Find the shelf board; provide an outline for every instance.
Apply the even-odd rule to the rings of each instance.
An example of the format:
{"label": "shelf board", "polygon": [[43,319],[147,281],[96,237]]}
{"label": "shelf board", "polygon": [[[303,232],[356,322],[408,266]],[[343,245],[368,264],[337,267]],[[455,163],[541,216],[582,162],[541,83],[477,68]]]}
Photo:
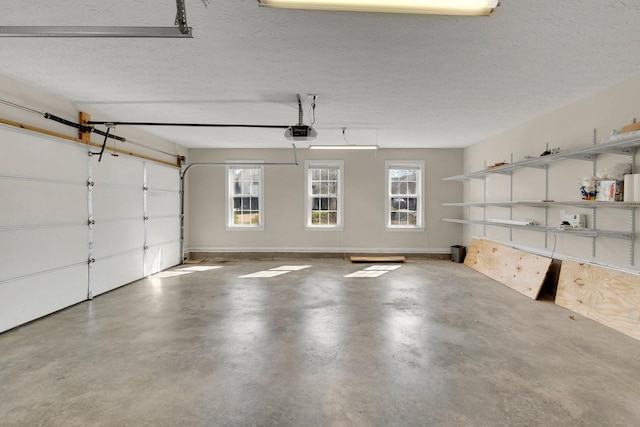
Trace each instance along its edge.
{"label": "shelf board", "polygon": [[568,234],[583,237],[605,237],[631,241],[634,237],[634,233],[622,231],[612,231],[593,229],[571,230],[564,230],[553,227],[505,224],[496,222],[476,220],[453,219],[449,218],[443,218],[442,221],[454,223],[477,225],[492,226],[538,232],[561,234]]}
{"label": "shelf board", "polygon": [[528,158],[524,160],[489,169],[474,172],[467,174],[452,176],[444,178],[442,180],[460,181],[464,181],[472,179],[481,179],[493,174],[510,174],[515,170],[525,168],[547,168],[549,164],[559,161],[570,159],[575,159],[591,161],[595,159],[598,155],[606,153],[613,153],[625,155],[633,155],[633,149],[640,146],[640,131],[636,131],[625,134],[621,134],[604,143],[544,156]]}
{"label": "shelf board", "polygon": [[480,207],[493,206],[510,208],[519,206],[536,207],[570,206],[572,207],[587,208],[606,208],[631,209],[640,208],[640,202],[615,202],[593,201],[584,201],[555,201],[551,202],[535,201],[504,201],[482,202],[443,203],[442,206],[469,207]]}

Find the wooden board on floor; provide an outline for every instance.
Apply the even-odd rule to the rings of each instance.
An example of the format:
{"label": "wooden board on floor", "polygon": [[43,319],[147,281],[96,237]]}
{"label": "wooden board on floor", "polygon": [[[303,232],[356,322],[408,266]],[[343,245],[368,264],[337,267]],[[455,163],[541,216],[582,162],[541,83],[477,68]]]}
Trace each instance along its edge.
{"label": "wooden board on floor", "polygon": [[511,247],[480,239],[474,239],[471,243],[464,262],[465,265],[533,299],[537,299],[552,261],[551,259],[518,250]]}
{"label": "wooden board on floor", "polygon": [[386,262],[395,262],[402,263],[406,261],[406,258],[403,256],[351,256],[350,258],[351,262],[356,263],[365,263]]}
{"label": "wooden board on floor", "polygon": [[640,274],[628,273],[576,261],[564,260],[561,268],[556,299],[556,304],[610,327],[634,338],[640,339]]}
{"label": "wooden board on floor", "polygon": [[184,261],[184,264],[198,264],[204,262],[204,260],[202,259],[188,259]]}

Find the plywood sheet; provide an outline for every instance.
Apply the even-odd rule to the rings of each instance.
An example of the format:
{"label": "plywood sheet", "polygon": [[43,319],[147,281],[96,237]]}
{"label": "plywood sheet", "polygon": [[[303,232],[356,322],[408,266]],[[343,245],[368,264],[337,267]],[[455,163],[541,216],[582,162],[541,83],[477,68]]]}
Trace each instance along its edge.
{"label": "plywood sheet", "polygon": [[466,256],[464,264],[469,267],[533,299],[537,299],[552,261],[551,259],[518,250],[511,247],[480,239],[474,239],[471,243]]}
{"label": "plywood sheet", "polygon": [[351,256],[350,258],[351,262],[357,263],[378,262],[405,262],[406,258],[403,256]]}
{"label": "plywood sheet", "polygon": [[634,338],[640,339],[640,274],[628,273],[580,262],[564,260],[561,268],[556,299],[557,304],[575,312],[621,332]]}

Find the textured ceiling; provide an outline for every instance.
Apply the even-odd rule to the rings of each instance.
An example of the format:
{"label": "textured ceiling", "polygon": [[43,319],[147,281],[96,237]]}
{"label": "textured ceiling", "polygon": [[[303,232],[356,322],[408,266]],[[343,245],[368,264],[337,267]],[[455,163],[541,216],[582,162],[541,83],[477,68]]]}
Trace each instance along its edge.
{"label": "textured ceiling", "polygon": [[[0,38],[0,73],[69,99],[96,120],[232,123],[289,125],[297,122],[296,93],[303,94],[306,124],[310,123],[308,93],[318,93],[315,128],[319,131],[318,143],[343,142],[341,127],[350,143],[377,143],[383,147],[465,147],[615,83],[640,74],[640,55],[633,53],[640,36],[640,2],[600,0],[504,0],[491,17],[471,18],[280,10],[259,7],[256,0],[212,0],[207,8],[201,0],[187,0],[187,16],[195,38],[189,39]],[[174,0],[85,0],[72,6],[65,0],[0,1],[0,25],[126,25],[173,26],[176,9]],[[144,129],[187,147],[288,147],[281,130],[255,129],[148,128]]]}

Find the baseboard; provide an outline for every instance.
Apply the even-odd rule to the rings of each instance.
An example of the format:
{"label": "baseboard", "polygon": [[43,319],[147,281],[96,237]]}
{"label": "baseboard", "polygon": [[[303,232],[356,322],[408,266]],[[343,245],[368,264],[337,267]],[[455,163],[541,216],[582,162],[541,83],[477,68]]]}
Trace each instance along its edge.
{"label": "baseboard", "polygon": [[216,261],[238,259],[244,260],[297,259],[320,258],[343,258],[347,259],[352,256],[364,256],[374,254],[381,256],[403,255],[408,258],[419,259],[450,259],[450,249],[437,248],[423,249],[410,248],[406,249],[373,249],[351,248],[186,248],[185,253],[185,259],[199,259]]}

